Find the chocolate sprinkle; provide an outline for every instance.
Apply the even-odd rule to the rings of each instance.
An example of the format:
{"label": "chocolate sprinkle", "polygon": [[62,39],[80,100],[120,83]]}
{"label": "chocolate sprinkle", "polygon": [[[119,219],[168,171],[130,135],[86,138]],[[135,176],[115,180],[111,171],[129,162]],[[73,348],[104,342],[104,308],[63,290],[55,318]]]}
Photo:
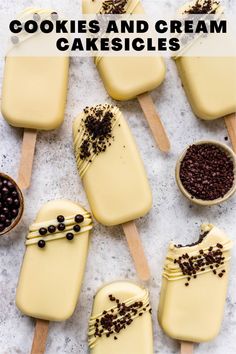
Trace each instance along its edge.
{"label": "chocolate sprinkle", "polygon": [[107,146],[111,144],[111,140],[115,138],[112,135],[112,126],[114,115],[111,109],[113,107],[109,106],[105,107],[101,105],[98,105],[90,109],[86,107],[84,110],[85,118],[81,119],[85,130],[83,140],[80,149],[80,160],[90,160],[93,154],[97,155],[101,153],[106,151]]}
{"label": "chocolate sprinkle", "polygon": [[128,1],[129,0],[105,0],[102,5],[102,9],[100,13],[103,14],[125,14],[125,6],[127,5]]}
{"label": "chocolate sprinkle", "polygon": [[99,319],[96,319],[95,325],[95,330],[94,337],[101,337],[106,331],[106,337],[109,337],[114,334],[113,340],[118,340],[117,334],[119,334],[121,330],[125,329],[127,326],[131,325],[133,321],[132,317],[137,316],[142,316],[145,311],[149,310],[150,314],[151,312],[150,304],[144,305],[142,301],[137,301],[130,305],[127,305],[121,301],[111,294],[108,297],[111,302],[115,302],[117,305],[117,312],[114,312],[114,310],[104,311],[102,315]]}
{"label": "chocolate sprinkle", "polygon": [[217,243],[214,247],[210,246],[207,251],[200,250],[197,255],[191,256],[186,253],[174,260],[173,262],[178,264],[182,272],[182,274],[187,276],[188,283],[186,281],[185,286],[189,286],[189,282],[192,278],[196,279],[197,277],[196,273],[205,271],[206,267],[210,268],[214,275],[218,275],[221,279],[226,271],[225,272],[225,268],[217,273],[217,269],[219,266],[224,264],[224,260],[225,258],[222,251],[223,245]]}
{"label": "chocolate sprinkle", "polygon": [[202,2],[201,0],[197,0],[195,4],[189,9],[184,12],[184,13],[189,14],[207,14],[209,13],[214,14],[216,13],[216,9],[213,10],[213,5],[219,5],[219,1],[205,0]]}
{"label": "chocolate sprinkle", "polygon": [[180,179],[185,189],[190,193],[193,198],[204,200],[213,200],[224,197],[231,189],[234,183],[234,165],[232,160],[223,149],[213,144],[204,144],[193,145],[189,147],[181,163],[180,170]]}

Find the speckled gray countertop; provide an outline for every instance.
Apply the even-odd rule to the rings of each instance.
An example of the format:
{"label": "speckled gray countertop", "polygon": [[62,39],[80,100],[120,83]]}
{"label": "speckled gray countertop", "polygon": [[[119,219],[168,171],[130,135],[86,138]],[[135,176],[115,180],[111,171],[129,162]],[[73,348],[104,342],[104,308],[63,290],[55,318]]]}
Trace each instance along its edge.
{"label": "speckled gray countertop", "polygon": [[[236,238],[235,214],[236,206],[236,197],[223,205],[210,208],[202,208],[190,205],[188,201],[182,197],[176,186],[174,174],[175,164],[177,158],[186,145],[200,139],[216,139],[222,142],[227,134],[222,120],[211,122],[200,121],[192,113],[179,80],[174,62],[166,59],[167,75],[164,84],[152,93],[153,98],[168,131],[172,145],[172,152],[165,156],[157,150],[138,103],[134,101],[117,103],[125,115],[139,146],[153,192],[153,208],[147,216],[137,221],[145,250],[148,257],[152,273],[150,288],[153,310],[153,325],[155,337],[155,353],[167,354],[178,353],[178,344],[166,336],[161,330],[156,319],[156,313],[161,283],[162,266],[168,244],[171,239],[178,243],[192,242],[198,237],[200,223],[205,222],[214,223],[225,230],[232,239]],[[24,239],[29,225],[33,220],[38,209],[49,200],[59,198],[67,198],[88,205],[76,168],[72,147],[72,139],[71,128],[73,119],[84,106],[104,102],[113,103],[105,91],[91,58],[73,58],[71,62],[68,98],[65,120],[61,128],[55,131],[39,133],[36,150],[31,189],[25,194],[26,204],[24,218],[17,230],[0,239],[0,354],[24,354],[30,351],[34,324],[33,320],[20,314],[14,303],[17,280],[24,251]],[[75,313],[67,322],[51,324],[48,339],[47,354],[88,353],[86,332],[94,293],[104,283],[121,279],[129,279],[138,281],[121,228],[117,227],[108,228],[95,223],[83,286]],[[234,354],[236,350],[236,299],[235,295],[236,279],[236,248],[233,249],[232,268],[223,324],[220,335],[212,342],[196,346],[195,353]],[[10,126],[0,117],[0,146],[1,170],[16,178],[20,155],[22,131]],[[54,0],[35,1],[31,0],[13,1],[1,0],[0,11],[11,10],[13,14],[27,6],[36,5],[51,7],[57,9],[57,5],[65,8],[70,6],[74,13],[80,12],[80,0]],[[183,2],[179,0],[143,0],[148,12],[172,10]],[[0,60],[0,81],[2,81],[4,58]],[[227,0],[227,7],[235,6],[235,0]]]}

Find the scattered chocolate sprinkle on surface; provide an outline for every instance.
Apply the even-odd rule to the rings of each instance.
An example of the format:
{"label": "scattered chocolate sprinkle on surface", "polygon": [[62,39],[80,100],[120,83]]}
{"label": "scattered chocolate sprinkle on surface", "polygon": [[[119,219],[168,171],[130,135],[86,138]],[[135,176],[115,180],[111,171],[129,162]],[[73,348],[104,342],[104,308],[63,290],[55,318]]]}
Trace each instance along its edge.
{"label": "scattered chocolate sprinkle on surface", "polygon": [[[193,6],[189,9],[184,12],[184,13],[189,14],[207,14],[209,13],[214,14],[216,13],[216,9],[219,4],[219,1],[210,0],[206,0],[202,1],[201,0],[197,0]],[[217,5],[215,9],[213,10],[214,5]]]}
{"label": "scattered chocolate sprinkle on surface", "polygon": [[80,160],[89,160],[93,154],[97,155],[101,153],[106,151],[107,147],[110,146],[112,140],[114,140],[114,136],[112,134],[112,126],[114,118],[114,114],[112,110],[113,106],[106,105],[108,106],[98,105],[91,108],[86,107],[84,110],[85,118],[81,119],[85,130],[83,140],[80,147]]}
{"label": "scattered chocolate sprinkle on surface", "polygon": [[126,4],[127,6],[128,0],[105,0],[104,2],[103,0],[102,6],[101,13],[106,14],[123,14],[126,12],[125,9]]}
{"label": "scattered chocolate sprinkle on surface", "polygon": [[215,200],[219,198],[223,198],[231,189],[234,183],[234,165],[232,160],[223,149],[213,144],[208,144],[205,143],[201,144],[193,145],[189,147],[181,163],[180,170],[180,179],[185,189],[190,193],[193,198],[204,200]]}

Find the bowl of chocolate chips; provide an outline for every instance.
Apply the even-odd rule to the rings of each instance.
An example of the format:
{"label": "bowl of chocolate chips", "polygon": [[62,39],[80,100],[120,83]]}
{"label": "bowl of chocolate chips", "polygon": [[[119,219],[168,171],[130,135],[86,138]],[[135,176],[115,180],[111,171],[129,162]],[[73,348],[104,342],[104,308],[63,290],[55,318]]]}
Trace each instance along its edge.
{"label": "bowl of chocolate chips", "polygon": [[3,173],[0,173],[0,236],[1,236],[7,233],[11,230],[17,225],[21,218],[23,213],[24,207],[24,201],[22,193],[16,182],[9,176]]}
{"label": "bowl of chocolate chips", "polygon": [[182,194],[195,204],[206,206],[210,206],[222,203],[231,197],[236,192],[236,156],[233,151],[225,144],[215,141],[198,141],[187,147],[183,152],[179,158],[176,165],[176,178],[177,184]]}

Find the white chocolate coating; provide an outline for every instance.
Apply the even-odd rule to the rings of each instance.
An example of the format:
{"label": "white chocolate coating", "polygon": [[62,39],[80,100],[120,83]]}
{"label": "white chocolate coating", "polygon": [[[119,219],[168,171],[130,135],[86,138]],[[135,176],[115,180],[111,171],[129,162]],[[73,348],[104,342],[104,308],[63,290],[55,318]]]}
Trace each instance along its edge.
{"label": "white chocolate coating", "polygon": [[[91,350],[91,354],[129,354],[133,353],[138,354],[153,354],[153,346],[152,323],[150,312],[147,311],[141,316],[136,317],[131,324],[117,334],[112,335],[108,338],[104,336],[97,338],[96,344]],[[126,302],[128,300],[133,299],[133,301],[141,301],[146,293],[146,290],[133,283],[126,281],[119,281],[107,285],[100,289],[95,296],[92,313],[92,319],[96,318],[96,316],[100,314],[105,310],[109,310],[113,305],[109,299],[109,295],[111,294],[117,298],[122,302]],[[114,340],[114,335],[117,335],[117,340]]]}
{"label": "white chocolate coating", "polygon": [[[93,159],[82,179],[83,183],[92,212],[95,218],[102,224],[109,226],[121,224],[145,215],[150,209],[152,205],[152,197],[150,188],[144,168],[133,137],[125,120],[121,112],[117,108],[117,122],[113,128],[112,133],[115,141],[111,140],[111,145],[107,147],[106,151],[99,154]],[[78,132],[81,128],[81,123],[85,113],[81,113],[75,121],[73,128],[74,141],[76,143]],[[77,159],[77,164],[79,160],[78,157],[80,153],[79,147],[75,145],[75,152]]]}
{"label": "white chocolate coating", "polygon": [[[157,87],[163,82],[165,75],[165,71],[166,71],[164,62],[162,58],[157,56],[144,57],[112,56],[100,58],[97,64],[97,68],[102,79],[105,87],[109,95],[114,99],[123,101],[132,99],[143,93],[151,91]],[[100,12],[103,0],[98,0],[94,1],[90,0],[83,0],[83,14],[92,14]],[[127,14],[130,10],[134,14],[143,14],[144,12],[141,2],[136,0],[129,0],[127,8]]]}
{"label": "white chocolate coating", "polygon": [[[230,251],[232,243],[225,233],[212,225],[204,225],[203,229],[207,227],[210,231],[200,243],[194,246],[176,248],[172,243],[169,247],[164,268],[158,314],[159,323],[166,334],[174,339],[199,343],[212,340],[219,333],[224,311],[224,307],[226,296],[229,268]],[[214,274],[210,266],[205,266],[205,270],[196,272],[197,278],[189,281],[189,286],[184,286],[187,281],[188,275],[183,275],[178,265],[173,262],[174,260],[186,253],[190,256],[198,255],[200,250],[206,251],[211,247],[216,250],[216,243],[222,244],[223,257],[225,257],[224,264],[216,268],[218,274]],[[223,268],[225,271],[223,277],[218,277]]]}
{"label": "white chocolate coating", "polygon": [[[63,321],[69,318],[74,312],[78,299],[83,278],[86,263],[89,241],[89,230],[76,236],[70,241],[65,238],[61,238],[53,241],[47,242],[45,247],[41,249],[35,243],[27,246],[20,274],[16,296],[16,304],[20,311],[25,314],[32,317],[52,321]],[[42,207],[37,215],[35,222],[38,223],[54,219],[59,215],[69,216],[87,212],[82,207],[75,203],[67,200],[59,200],[49,202]]]}
{"label": "white chocolate coating", "polygon": [[[2,93],[1,111],[3,116],[10,125],[17,127],[44,130],[49,130],[58,128],[62,123],[64,119],[67,91],[69,64],[69,57],[33,57],[7,56],[5,63]],[[25,46],[29,46],[34,41],[38,41],[44,38],[48,41],[51,37],[43,37],[43,34],[37,34],[19,42],[19,44],[10,50],[16,52]],[[27,16],[39,10],[37,9],[32,9],[26,12]],[[52,45],[55,43],[52,40]]]}

